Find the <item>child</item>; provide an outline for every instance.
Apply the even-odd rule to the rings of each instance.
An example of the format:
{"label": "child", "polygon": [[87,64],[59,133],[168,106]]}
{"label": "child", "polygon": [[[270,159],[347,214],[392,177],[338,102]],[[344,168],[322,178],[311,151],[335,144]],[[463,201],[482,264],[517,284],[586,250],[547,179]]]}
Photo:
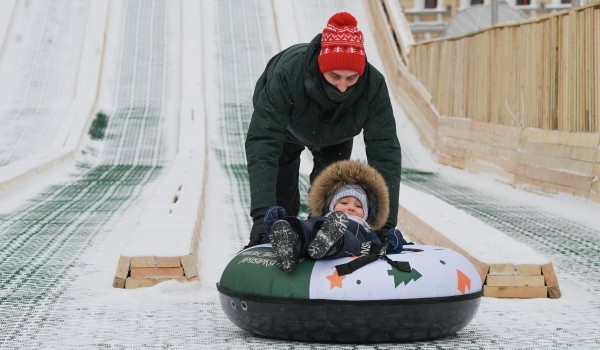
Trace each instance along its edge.
{"label": "child", "polygon": [[380,229],[384,226],[389,214],[389,201],[387,187],[383,178],[375,169],[362,162],[346,160],[334,163],[328,167],[314,180],[308,199],[311,216],[305,220],[286,216],[285,210],[278,206],[269,208],[265,217],[265,225],[280,269],[284,271],[292,271],[295,267],[297,259],[309,256],[314,259],[331,259],[349,256],[358,256],[373,253],[384,254],[387,242],[383,244],[375,231]]}

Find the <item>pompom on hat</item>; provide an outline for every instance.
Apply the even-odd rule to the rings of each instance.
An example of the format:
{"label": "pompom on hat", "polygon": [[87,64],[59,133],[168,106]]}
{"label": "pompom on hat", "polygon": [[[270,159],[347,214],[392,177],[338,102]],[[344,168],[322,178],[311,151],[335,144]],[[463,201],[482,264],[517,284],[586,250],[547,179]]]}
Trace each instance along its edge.
{"label": "pompom on hat", "polygon": [[332,212],[334,207],[340,199],[350,196],[357,198],[361,202],[364,213],[364,217],[361,219],[365,220],[368,216],[368,200],[366,192],[361,186],[353,184],[344,185],[337,190],[332,198],[331,202],[329,206],[329,211]]}
{"label": "pompom on hat", "polygon": [[321,50],[318,58],[318,62],[321,73],[324,73],[335,70],[347,70],[354,71],[361,75],[363,74],[366,63],[366,59],[363,42],[363,34],[357,27],[357,21],[354,16],[347,12],[340,12],[333,15],[329,20],[325,29],[323,30],[321,40]]}

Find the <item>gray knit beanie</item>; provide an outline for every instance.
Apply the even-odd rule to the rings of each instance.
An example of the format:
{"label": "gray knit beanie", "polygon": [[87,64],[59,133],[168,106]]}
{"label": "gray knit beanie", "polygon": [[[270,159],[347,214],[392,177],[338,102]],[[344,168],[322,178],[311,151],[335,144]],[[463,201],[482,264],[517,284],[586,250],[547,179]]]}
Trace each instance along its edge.
{"label": "gray knit beanie", "polygon": [[353,184],[347,184],[339,188],[334,195],[329,206],[329,211],[332,212],[335,205],[342,197],[352,196],[358,199],[361,203],[363,208],[364,214],[363,221],[368,217],[368,204],[367,195],[365,191],[361,186]]}

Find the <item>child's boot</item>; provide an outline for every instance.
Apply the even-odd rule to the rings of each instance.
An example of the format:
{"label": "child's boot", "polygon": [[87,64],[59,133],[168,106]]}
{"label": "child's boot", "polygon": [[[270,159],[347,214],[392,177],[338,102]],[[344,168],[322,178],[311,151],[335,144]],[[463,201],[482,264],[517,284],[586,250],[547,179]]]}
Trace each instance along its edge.
{"label": "child's boot", "polygon": [[348,225],[348,217],[343,212],[333,212],[326,217],[320,229],[313,240],[309,244],[308,249],[309,255],[314,259],[320,259],[326,256],[330,256],[336,254],[343,245],[343,241],[341,238],[343,237]]}
{"label": "child's boot", "polygon": [[277,220],[272,226],[269,232],[269,236],[276,259],[277,266],[283,271],[288,272],[292,271],[295,267],[297,258],[300,252],[302,244],[298,233],[293,230],[289,222],[285,220]]}

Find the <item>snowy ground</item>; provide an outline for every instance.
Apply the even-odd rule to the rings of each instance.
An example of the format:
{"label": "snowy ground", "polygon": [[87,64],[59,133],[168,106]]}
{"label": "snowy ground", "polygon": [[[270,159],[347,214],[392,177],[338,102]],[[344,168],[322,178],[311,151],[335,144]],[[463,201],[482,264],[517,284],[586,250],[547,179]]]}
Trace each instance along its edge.
{"label": "snowy ground", "polygon": [[[596,298],[600,284],[600,205],[568,196],[546,197],[506,187],[486,177],[437,166],[418,141],[417,134],[399,106],[395,106],[405,168],[435,171],[436,177],[420,186],[408,175],[402,185],[425,192],[435,188],[442,199],[481,219],[477,210],[488,213],[484,221],[545,255],[555,266],[563,296],[559,299],[507,300],[484,298],[475,319],[456,336],[429,342],[351,346],[296,343],[259,338],[238,329],[223,315],[215,286],[226,263],[247,241],[250,222],[246,212],[249,204],[243,141],[251,110],[250,100],[254,83],[267,60],[279,50],[296,42],[305,42],[321,31],[329,15],[344,9],[355,14],[364,33],[369,60],[381,68],[363,1],[327,1],[203,0],[198,12],[184,12],[179,1],[132,1],[110,2],[106,47],[96,108],[110,115],[105,139],[82,142],[76,164],[67,162],[17,189],[0,193],[0,348],[5,349],[146,349],[328,349],[409,348],[432,349],[600,348],[600,304]],[[188,283],[166,282],[151,288],[132,290],[113,289],[111,285],[117,261],[148,198],[174,156],[181,94],[180,51],[180,21],[192,21],[202,28],[202,36],[195,39],[202,50],[204,103],[209,139],[205,221],[202,227],[198,261],[200,281]],[[76,66],[81,48],[82,14],[99,2],[82,0],[18,2],[12,18],[0,14],[0,38],[5,27],[10,27],[0,51],[0,89],[1,115],[0,166],[42,152],[45,144],[52,141],[72,100],[77,77],[67,68]],[[50,41],[57,42],[52,59],[40,60],[40,51]],[[46,73],[34,81],[19,79],[32,66]],[[364,150],[358,141],[354,158],[364,158]],[[64,78],[59,88],[47,88],[56,85],[55,74]],[[1,3],[0,11],[13,8],[11,1]]]}

